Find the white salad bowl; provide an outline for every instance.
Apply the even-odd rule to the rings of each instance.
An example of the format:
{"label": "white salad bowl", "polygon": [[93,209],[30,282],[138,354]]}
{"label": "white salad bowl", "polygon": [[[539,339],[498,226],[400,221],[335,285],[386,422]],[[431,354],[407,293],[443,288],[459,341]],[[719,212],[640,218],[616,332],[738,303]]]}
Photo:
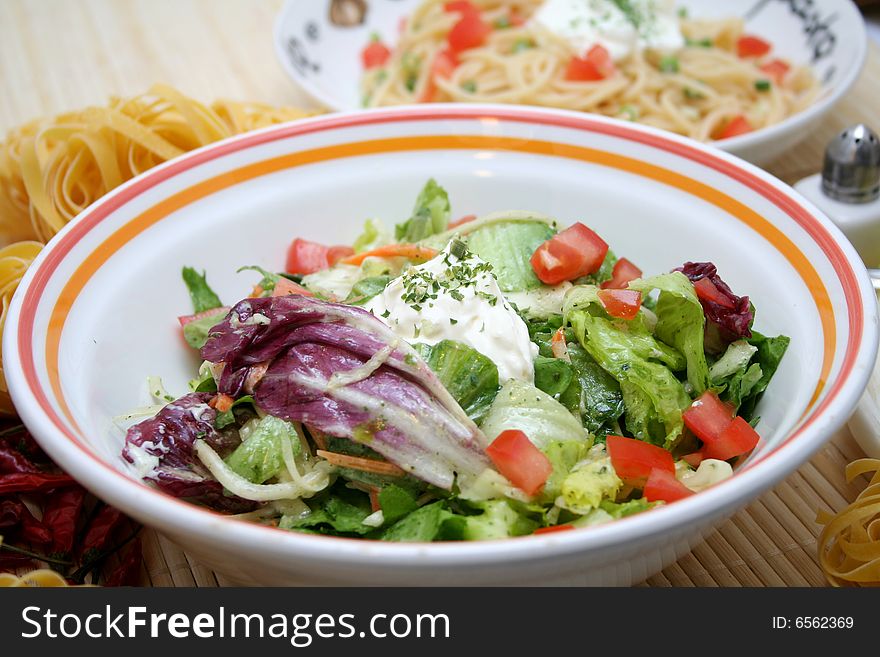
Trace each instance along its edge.
{"label": "white salad bowl", "polygon": [[[643,580],[691,549],[711,528],[799,466],[847,419],[865,386],[877,352],[877,314],[873,289],[859,257],[835,226],[782,182],[728,154],[655,130],[577,113],[504,106],[427,105],[320,117],[270,128],[209,146],[145,173],[97,202],[56,236],[30,268],[11,305],[4,338],[3,364],[15,406],[39,442],[58,463],[95,494],[171,538],[204,563],[243,582],[269,584],[627,584]],[[329,243],[350,243],[368,216],[394,223],[408,216],[415,194],[430,176],[448,188],[455,216],[518,208],[548,214],[565,223],[584,221],[648,274],[665,272],[687,261],[713,261],[734,292],[749,295],[757,308],[755,328],[768,335],[788,334],[792,344],[759,407],[761,443],[732,478],[685,500],[603,525],[553,534],[487,542],[400,544],[307,535],[245,522],[175,499],[139,481],[119,455],[125,437],[112,418],[149,402],[145,377],[159,374],[171,394],[183,394],[198,365],[197,355],[184,344],[176,318],[192,309],[179,273],[185,264],[204,269],[223,300],[234,302],[248,294],[254,277],[235,273],[242,264],[282,269],[287,244],[297,236]]]}
{"label": "white salad bowl", "polygon": [[[698,18],[743,17],[747,32],[772,42],[774,54],[800,65],[810,65],[822,86],[821,97],[811,106],[779,123],[748,134],[715,142],[722,149],[759,164],[770,162],[810,134],[811,130],[855,82],[863,66],[867,51],[866,29],[860,11],[850,0],[728,0],[678,0],[676,5],[687,9],[690,16]],[[275,24],[274,41],[276,56],[292,80],[317,102],[333,110],[353,110],[362,106],[360,80],[363,72],[360,54],[374,32],[387,44],[396,43],[400,20],[412,13],[422,0],[288,0]]]}

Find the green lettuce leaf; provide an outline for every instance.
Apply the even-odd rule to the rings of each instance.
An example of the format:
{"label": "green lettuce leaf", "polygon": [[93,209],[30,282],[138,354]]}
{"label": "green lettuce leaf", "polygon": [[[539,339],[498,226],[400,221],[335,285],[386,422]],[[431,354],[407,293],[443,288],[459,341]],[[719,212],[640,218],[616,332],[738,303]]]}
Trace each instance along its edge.
{"label": "green lettuce leaf", "polygon": [[530,534],[538,527],[538,523],[519,513],[505,500],[491,500],[483,502],[470,502],[469,505],[481,511],[480,514],[463,516],[462,540],[488,540],[505,538]]}
{"label": "green lettuce leaf", "polygon": [[654,289],[661,290],[655,309],[658,320],[653,334],[660,340],[678,350],[687,359],[687,377],[694,396],[700,396],[709,386],[709,372],[704,350],[704,333],[705,319],[702,307],[693,286],[687,277],[679,271],[630,282],[629,288],[642,292],[645,297]]}
{"label": "green lettuce leaf", "polygon": [[483,260],[491,264],[500,288],[504,292],[515,292],[540,288],[542,284],[535,274],[530,262],[531,256],[540,245],[555,234],[554,229],[544,221],[512,221],[488,224],[466,235],[468,249]]}
{"label": "green lettuce leaf", "polygon": [[535,386],[556,399],[572,412],[581,417],[584,427],[594,434],[602,433],[602,429],[617,420],[623,413],[624,409],[622,396],[619,383],[607,372],[578,344],[572,343],[567,345],[570,362],[561,359],[539,356],[535,362]]}
{"label": "green lettuce leaf", "polygon": [[598,507],[604,499],[613,499],[623,484],[611,464],[610,458],[602,445],[596,445],[589,453],[587,458],[576,464],[562,482],[559,504],[574,513],[582,515]]}
{"label": "green lettuce leaf", "polygon": [[294,427],[291,423],[273,416],[267,415],[260,419],[254,419],[245,424],[240,431],[242,442],[225,460],[226,464],[236,473],[254,483],[261,484],[279,474],[284,467],[282,441],[288,441],[295,456],[302,448]]}
{"label": "green lettuce leaf", "polygon": [[690,405],[691,399],[673,371],[683,364],[683,357],[675,350],[658,341],[638,322],[613,322],[603,317],[594,316],[583,310],[571,312],[569,319],[580,343],[602,368],[619,382],[624,403],[626,426],[632,434],[639,439],[668,447],[674,444],[681,435],[683,427],[682,411]]}
{"label": "green lettuce leaf", "polygon": [[545,445],[542,451],[550,462],[553,468],[552,472],[541,492],[541,500],[547,503],[553,502],[561,493],[563,482],[577,463],[585,459],[592,443],[576,440],[567,441],[552,441]]}
{"label": "green lettuce leaf", "polygon": [[404,517],[383,531],[380,536],[380,540],[396,542],[427,542],[446,539],[460,538],[463,530],[464,518],[449,511],[444,499],[421,507]]}
{"label": "green lettuce leaf", "polygon": [[364,278],[355,283],[345,301],[346,304],[361,306],[374,297],[383,291],[391,279],[390,275],[384,274]]}
{"label": "green lettuce leaf", "polygon": [[201,349],[207,341],[210,330],[220,322],[226,314],[225,310],[220,309],[217,313],[211,314],[196,320],[190,322],[183,326],[183,336],[188,345],[197,350]]}
{"label": "green lettuce leaf", "polygon": [[502,386],[481,426],[482,430],[490,441],[506,429],[518,429],[524,432],[535,445],[542,449],[552,441],[569,440],[588,442],[591,438],[578,419],[564,406],[552,397],[530,384],[519,380],[511,379]]}
{"label": "green lettuce leaf", "polygon": [[475,421],[479,421],[485,416],[497,394],[499,386],[498,368],[493,361],[469,346],[459,342],[450,340],[443,340],[435,345],[417,344],[416,349],[463,409]]}
{"label": "green lettuce leaf", "polygon": [[355,253],[360,253],[372,250],[391,242],[390,235],[385,227],[379,219],[367,219],[364,224],[364,231],[354,240],[353,247]]}
{"label": "green lettuce leaf", "polygon": [[445,231],[450,217],[451,209],[447,193],[434,179],[430,179],[422,190],[418,197],[411,217],[405,222],[396,226],[395,231],[395,238],[401,242],[417,242],[435,234]]}
{"label": "green lettuce leaf", "polygon": [[206,280],[206,273],[199,274],[194,268],[188,267],[183,267],[182,274],[183,279],[188,289],[193,305],[195,314],[216,308],[223,305],[216,293],[211,289]]}
{"label": "green lettuce leaf", "polygon": [[359,491],[354,491],[337,484],[333,489],[317,496],[307,502],[312,512],[304,517],[283,516],[278,527],[291,530],[303,530],[332,535],[362,535],[374,531],[374,527],[363,524],[363,520],[372,513],[368,497]]}
{"label": "green lettuce leaf", "polygon": [[379,505],[383,513],[384,521],[385,525],[390,525],[407,515],[415,511],[418,507],[415,496],[405,489],[393,484],[382,488],[378,494]]}
{"label": "green lettuce leaf", "polygon": [[754,331],[748,342],[759,350],[752,358],[752,362],[760,366],[761,376],[750,389],[748,393],[742,400],[738,413],[747,420],[752,420],[754,415],[755,407],[772,379],[790,343],[790,337],[784,336],[768,337]]}

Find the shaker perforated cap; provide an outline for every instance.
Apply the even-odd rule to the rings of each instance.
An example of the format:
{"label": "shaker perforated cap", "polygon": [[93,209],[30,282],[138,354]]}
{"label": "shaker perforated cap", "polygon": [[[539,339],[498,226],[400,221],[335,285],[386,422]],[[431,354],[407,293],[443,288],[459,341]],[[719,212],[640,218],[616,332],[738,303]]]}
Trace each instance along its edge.
{"label": "shaker perforated cap", "polygon": [[832,140],[825,151],[822,179],[822,191],[831,198],[844,203],[868,203],[880,197],[880,138],[866,124],[859,124],[845,130]]}

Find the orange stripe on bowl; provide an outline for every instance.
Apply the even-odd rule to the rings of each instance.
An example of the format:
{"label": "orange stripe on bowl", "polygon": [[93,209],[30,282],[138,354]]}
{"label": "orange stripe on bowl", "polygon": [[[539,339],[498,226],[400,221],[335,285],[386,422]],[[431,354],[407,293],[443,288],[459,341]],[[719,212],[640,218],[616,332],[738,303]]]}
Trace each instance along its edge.
{"label": "orange stripe on bowl", "polygon": [[552,142],[495,136],[459,135],[455,136],[418,136],[382,139],[343,144],[289,154],[251,164],[204,181],[171,196],[131,220],[103,241],[77,269],[65,285],[51,313],[46,338],[46,353],[48,376],[53,393],[69,422],[81,433],[63,396],[58,367],[59,347],[65,321],[79,294],[97,270],[115,253],[135,237],[173,212],[209,195],[254,178],[295,167],[343,158],[392,152],[459,149],[474,150],[499,150],[568,158],[623,170],[682,190],[720,208],[755,230],[779,250],[802,277],[816,304],[823,330],[823,361],[820,377],[807,410],[815,404],[829,376],[833,361],[836,331],[830,297],[816,270],[806,257],[786,235],[758,213],[726,194],[677,172],[633,158],[596,149]]}

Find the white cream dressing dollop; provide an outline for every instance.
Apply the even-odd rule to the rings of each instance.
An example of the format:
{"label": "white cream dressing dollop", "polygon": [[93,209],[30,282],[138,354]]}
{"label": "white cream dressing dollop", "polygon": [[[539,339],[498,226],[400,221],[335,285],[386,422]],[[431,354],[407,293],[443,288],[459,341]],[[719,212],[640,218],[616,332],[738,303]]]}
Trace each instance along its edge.
{"label": "white cream dressing dollop", "polygon": [[[430,261],[409,269],[389,283],[382,293],[372,298],[365,307],[388,326],[398,336],[411,343],[424,343],[433,345],[445,339],[458,341],[471,347],[492,360],[498,368],[500,383],[510,379],[533,382],[535,361],[539,347],[530,341],[527,326],[506,300],[492,271],[482,270],[473,277],[474,284],[457,286],[450,277],[450,272],[458,263],[488,269],[483,261],[469,252],[461,261],[449,252],[448,248]],[[425,279],[439,281],[435,298],[413,303],[404,300],[414,285]],[[442,286],[443,282],[450,283],[452,289]]]}
{"label": "white cream dressing dollop", "polygon": [[638,49],[651,49],[666,52],[678,50],[686,44],[681,32],[674,0],[628,0],[632,15],[627,15],[613,0],[546,0],[532,18],[534,22],[569,42],[575,51],[583,55],[595,44],[602,45],[615,61],[624,59]]}

